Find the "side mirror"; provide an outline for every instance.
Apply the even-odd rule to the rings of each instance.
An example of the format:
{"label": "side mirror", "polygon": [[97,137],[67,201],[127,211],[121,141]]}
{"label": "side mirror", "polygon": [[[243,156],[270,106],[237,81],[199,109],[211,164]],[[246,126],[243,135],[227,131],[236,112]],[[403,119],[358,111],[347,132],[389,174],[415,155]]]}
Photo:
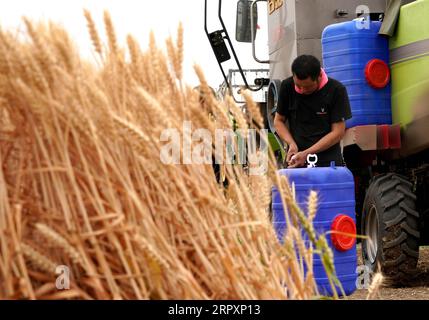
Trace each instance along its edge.
{"label": "side mirror", "polygon": [[236,21],[236,41],[241,42],[252,43],[255,39],[252,39],[251,27],[253,30],[254,38],[256,37],[256,30],[258,13],[257,12],[257,6],[255,5],[253,12],[253,16],[254,26],[251,25],[251,8],[253,1],[249,0],[240,0],[237,2]]}

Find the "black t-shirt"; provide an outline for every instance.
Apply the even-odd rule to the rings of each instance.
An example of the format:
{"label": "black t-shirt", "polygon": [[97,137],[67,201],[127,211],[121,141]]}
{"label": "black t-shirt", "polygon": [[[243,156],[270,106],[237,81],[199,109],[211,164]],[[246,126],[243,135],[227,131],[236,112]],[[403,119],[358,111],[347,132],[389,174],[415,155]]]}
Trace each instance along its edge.
{"label": "black t-shirt", "polygon": [[[279,94],[277,112],[288,119],[291,133],[298,147],[299,151],[304,151],[316,143],[327,134],[331,132],[331,124],[347,120],[352,117],[348,95],[345,87],[339,81],[330,78],[327,84],[321,89],[309,95],[298,94],[295,90],[295,86],[292,76],[282,82]],[[329,166],[331,161],[335,161],[338,166],[344,165],[339,143],[318,154],[319,160],[317,166]]]}

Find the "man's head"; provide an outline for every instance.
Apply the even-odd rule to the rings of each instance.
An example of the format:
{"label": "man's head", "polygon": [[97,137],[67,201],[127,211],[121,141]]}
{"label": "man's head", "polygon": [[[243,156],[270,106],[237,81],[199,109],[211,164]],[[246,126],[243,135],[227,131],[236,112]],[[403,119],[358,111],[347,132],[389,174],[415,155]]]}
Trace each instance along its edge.
{"label": "man's head", "polygon": [[319,87],[321,79],[321,65],[319,60],[315,57],[311,55],[301,55],[295,59],[292,65],[293,80],[296,86],[301,90],[303,94],[309,95],[316,91]]}

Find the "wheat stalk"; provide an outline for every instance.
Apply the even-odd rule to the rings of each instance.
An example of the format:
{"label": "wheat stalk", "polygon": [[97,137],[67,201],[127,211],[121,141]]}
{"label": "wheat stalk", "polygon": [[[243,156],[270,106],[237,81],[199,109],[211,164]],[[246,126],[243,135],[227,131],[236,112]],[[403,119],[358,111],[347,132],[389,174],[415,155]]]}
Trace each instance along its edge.
{"label": "wheat stalk", "polygon": [[35,226],[38,231],[47,239],[50,241],[56,246],[62,249],[65,254],[71,259],[74,264],[83,266],[83,261],[78,251],[63,237],[51,228],[41,223],[37,223]]}
{"label": "wheat stalk", "polygon": [[311,191],[308,198],[308,217],[310,222],[314,221],[315,215],[316,217],[318,202],[318,197],[317,192],[313,191]]}
{"label": "wheat stalk", "polygon": [[250,93],[248,90],[244,90],[243,89],[242,94],[245,100],[247,109],[249,110],[251,117],[256,123],[258,129],[264,128],[264,121],[260,110],[252,98]]}
{"label": "wheat stalk", "polygon": [[55,269],[56,271],[57,264],[55,263],[47,257],[42,254],[34,249],[30,246],[25,244],[21,244],[21,249],[25,257],[38,268],[42,271],[43,271],[49,274],[55,274]]}
{"label": "wheat stalk", "polygon": [[101,57],[103,57],[103,53],[101,41],[95,24],[93,20],[90,12],[86,9],[84,9],[84,15],[87,22],[87,26],[88,30],[94,49],[99,55]]}
{"label": "wheat stalk", "polygon": [[118,48],[117,39],[113,23],[109,12],[108,11],[104,11],[104,15],[103,15],[105,27],[109,45],[110,53],[114,55],[118,52]]}
{"label": "wheat stalk", "polygon": [[183,63],[184,49],[183,32],[184,34],[182,22],[179,23],[177,38],[177,61],[175,61],[175,68],[178,80],[182,80],[183,69],[182,67]]}
{"label": "wheat stalk", "polygon": [[379,293],[380,289],[383,285],[384,279],[383,275],[380,273],[376,273],[373,277],[371,284],[368,289],[368,294],[366,298],[366,300],[373,300]]}

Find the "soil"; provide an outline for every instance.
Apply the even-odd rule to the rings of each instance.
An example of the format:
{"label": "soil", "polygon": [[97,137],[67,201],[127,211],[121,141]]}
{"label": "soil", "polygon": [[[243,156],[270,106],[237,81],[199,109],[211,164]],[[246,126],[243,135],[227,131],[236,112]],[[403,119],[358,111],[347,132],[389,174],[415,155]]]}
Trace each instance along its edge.
{"label": "soil", "polygon": [[[378,299],[387,300],[429,300],[429,246],[424,247],[420,247],[419,253],[418,272],[413,280],[409,284],[407,287],[393,287],[385,286],[381,288],[378,294]],[[347,299],[351,300],[357,300],[366,299],[368,292],[365,288],[357,291]],[[362,260],[361,256],[360,245],[358,245],[358,264],[362,266]]]}

